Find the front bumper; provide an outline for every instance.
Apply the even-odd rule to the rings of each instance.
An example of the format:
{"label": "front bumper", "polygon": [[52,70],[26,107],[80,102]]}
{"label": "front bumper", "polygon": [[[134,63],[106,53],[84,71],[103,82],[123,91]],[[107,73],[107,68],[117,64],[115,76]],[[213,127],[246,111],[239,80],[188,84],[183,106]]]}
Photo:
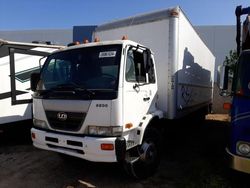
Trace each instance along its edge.
{"label": "front bumper", "polygon": [[229,165],[231,168],[236,170],[239,171],[247,173],[250,173],[250,159],[248,158],[243,157],[235,155],[230,152],[228,148],[226,148],[227,158]]}
{"label": "front bumper", "polygon": [[[38,148],[42,149],[49,150],[77,157],[87,160],[97,162],[117,162],[123,159],[125,155],[126,143],[124,138],[119,138],[113,137],[103,138],[86,136],[82,137],[76,136],[72,136],[56,133],[47,132],[33,128],[31,130],[33,145]],[[114,150],[101,150],[101,144],[114,144]]]}

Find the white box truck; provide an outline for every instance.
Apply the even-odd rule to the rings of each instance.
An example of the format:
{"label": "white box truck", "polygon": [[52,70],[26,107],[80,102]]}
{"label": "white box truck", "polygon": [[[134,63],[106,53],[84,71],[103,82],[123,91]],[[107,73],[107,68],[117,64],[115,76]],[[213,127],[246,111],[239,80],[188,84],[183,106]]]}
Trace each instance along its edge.
{"label": "white box truck", "polygon": [[[171,119],[176,119],[197,111],[203,116],[207,113],[212,101],[214,66],[215,59],[213,55],[197,34],[180,8],[176,7],[109,23],[98,27],[93,35],[104,40],[74,46],[51,54],[47,59],[40,74],[38,73],[33,74],[31,80],[33,95],[34,126],[31,130],[32,139],[35,147],[65,154],[96,162],[121,162],[129,173],[135,177],[145,177],[151,175],[156,169],[159,162],[161,139],[161,128],[159,122],[162,118]],[[113,40],[121,37],[126,34],[131,40]]]}
{"label": "white box truck", "polygon": [[1,82],[0,87],[0,104],[1,108],[0,113],[0,128],[2,128],[6,123],[10,123],[25,120],[32,119],[32,114],[31,105],[32,107],[30,84],[30,76],[31,72],[40,70],[40,65],[39,60],[44,56],[46,56],[50,53],[62,47],[63,46],[48,45],[44,44],[26,43],[16,42],[4,40],[0,39],[0,78]]}

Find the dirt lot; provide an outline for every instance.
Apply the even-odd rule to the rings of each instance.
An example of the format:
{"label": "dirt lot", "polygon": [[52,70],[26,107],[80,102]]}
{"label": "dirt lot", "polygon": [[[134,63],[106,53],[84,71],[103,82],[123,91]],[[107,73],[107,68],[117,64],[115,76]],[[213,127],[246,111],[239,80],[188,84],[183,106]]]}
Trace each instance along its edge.
{"label": "dirt lot", "polygon": [[164,150],[160,166],[156,174],[152,177],[142,180],[136,180],[132,179],[126,175],[119,165],[115,164],[94,163],[75,158],[63,158],[56,153],[36,149],[32,146],[29,135],[30,122],[26,122],[26,125],[15,125],[14,128],[0,133],[0,188],[36,188],[40,187],[53,188],[72,188],[95,187],[124,188],[161,187],[172,188],[176,187],[199,188],[209,188],[238,187],[242,188],[246,187],[250,187],[249,175],[233,171],[227,168],[225,162],[224,149],[226,144],[228,121],[228,117],[220,115],[209,115],[203,124],[193,121],[187,126],[187,121],[169,122],[165,122],[167,127],[164,134]]}

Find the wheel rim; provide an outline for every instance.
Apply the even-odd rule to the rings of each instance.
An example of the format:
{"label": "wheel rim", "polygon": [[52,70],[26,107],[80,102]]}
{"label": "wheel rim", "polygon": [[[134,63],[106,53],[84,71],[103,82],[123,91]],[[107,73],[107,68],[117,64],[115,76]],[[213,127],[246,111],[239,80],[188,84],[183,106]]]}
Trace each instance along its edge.
{"label": "wheel rim", "polygon": [[156,160],[157,156],[157,150],[155,144],[153,142],[149,142],[145,141],[141,146],[139,150],[139,157],[141,161],[149,164],[154,162]]}
{"label": "wheel rim", "polygon": [[157,138],[158,138],[156,134],[152,134],[155,132],[148,132],[145,136],[143,141],[142,144],[135,147],[126,152],[124,167],[124,168],[129,175],[131,175],[136,178],[140,178],[147,177],[154,173],[158,166],[160,158],[159,159],[159,154]]}

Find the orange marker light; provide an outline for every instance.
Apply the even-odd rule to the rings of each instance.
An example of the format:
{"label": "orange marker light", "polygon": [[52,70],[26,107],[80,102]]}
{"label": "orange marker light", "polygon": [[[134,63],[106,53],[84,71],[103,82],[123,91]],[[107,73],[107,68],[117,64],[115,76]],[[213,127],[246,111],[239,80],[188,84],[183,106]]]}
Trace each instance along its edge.
{"label": "orange marker light", "polygon": [[100,38],[99,37],[95,37],[94,42],[100,42]]}
{"label": "orange marker light", "polygon": [[223,105],[223,109],[228,110],[230,110],[232,105],[231,103],[224,103]]}
{"label": "orange marker light", "polygon": [[71,47],[69,46],[79,45],[81,43],[78,41],[70,43],[66,46]]}
{"label": "orange marker light", "polygon": [[89,41],[86,37],[83,41],[83,44],[89,43]]}
{"label": "orange marker light", "polygon": [[179,16],[179,12],[176,10],[174,9],[170,11],[170,15],[174,17],[178,17]]}
{"label": "orange marker light", "polygon": [[104,143],[102,144],[101,145],[101,150],[110,150],[108,151],[113,150],[114,150],[114,145],[112,144]]}
{"label": "orange marker light", "polygon": [[122,37],[122,40],[128,40],[128,35],[127,37],[126,35]]}

